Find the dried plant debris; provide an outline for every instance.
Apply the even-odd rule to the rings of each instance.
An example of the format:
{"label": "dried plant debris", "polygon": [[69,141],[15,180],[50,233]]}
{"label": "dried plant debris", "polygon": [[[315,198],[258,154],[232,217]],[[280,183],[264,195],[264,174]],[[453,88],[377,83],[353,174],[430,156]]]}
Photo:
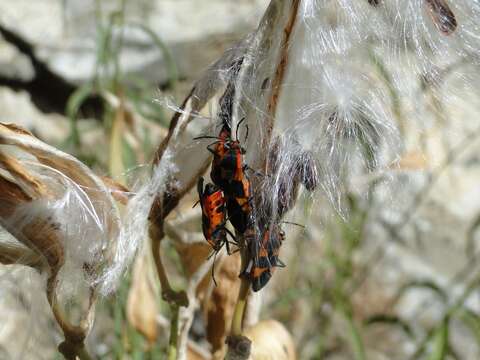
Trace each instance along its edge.
{"label": "dried plant debris", "polygon": [[[112,271],[121,271],[126,264],[118,254],[120,227],[120,219],[117,207],[103,181],[75,158],[39,141],[27,131],[13,124],[0,124],[0,220],[1,225],[15,237],[28,251],[18,254],[12,252],[2,255],[9,264],[13,262],[12,256],[18,256],[18,263],[29,265],[48,275],[46,290],[47,297],[57,321],[65,335],[66,341],[61,347],[65,352],[77,350],[83,351],[80,345],[88,333],[93,322],[95,301],[100,288],[114,289],[115,284],[108,282]],[[81,311],[81,321],[75,325],[66,309],[75,303]]]}
{"label": "dried plant debris", "polygon": [[238,252],[228,257],[223,257],[216,267],[217,269],[215,275],[217,284],[207,295],[202,302],[202,307],[206,324],[207,339],[212,347],[212,353],[216,354],[215,358],[223,358],[225,339],[230,326],[239,287],[238,275],[240,271],[240,255]]}
{"label": "dried plant debris", "polygon": [[273,320],[265,320],[258,323],[254,326],[246,329],[245,334],[248,338],[252,340],[251,360],[296,360],[296,353],[294,343],[291,335],[283,325],[277,321]]}
{"label": "dried plant debris", "polygon": [[157,317],[158,315],[158,302],[159,298],[154,283],[152,260],[149,255],[149,248],[142,250],[134,263],[132,277],[132,284],[129,290],[127,302],[127,318],[130,324],[146,338],[150,346],[156,343],[159,333],[159,329]]}

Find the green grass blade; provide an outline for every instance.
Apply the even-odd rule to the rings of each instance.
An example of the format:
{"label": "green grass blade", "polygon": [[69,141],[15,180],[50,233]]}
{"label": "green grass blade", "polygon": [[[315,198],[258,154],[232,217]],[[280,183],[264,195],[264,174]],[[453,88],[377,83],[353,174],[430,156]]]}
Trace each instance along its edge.
{"label": "green grass blade", "polygon": [[448,353],[449,344],[448,346],[449,322],[447,318],[435,332],[433,339],[433,343],[432,350],[427,360],[445,360]]}
{"label": "green grass blade", "polygon": [[81,86],[75,90],[69,98],[66,105],[66,114],[70,122],[70,133],[67,139],[67,143],[72,143],[77,146],[81,145],[80,144],[80,136],[77,125],[77,118],[79,110],[82,105],[94,92],[94,85],[88,83]]}
{"label": "green grass blade", "polygon": [[468,309],[464,307],[457,309],[455,314],[464,324],[471,332],[475,338],[477,342],[478,346],[480,346],[480,316]]}
{"label": "green grass blade", "polygon": [[378,324],[383,324],[400,328],[409,338],[413,339],[414,335],[412,330],[408,323],[407,323],[398,317],[393,315],[382,314],[378,314],[368,318],[364,323],[364,324],[368,326]]}
{"label": "green grass blade", "polygon": [[173,87],[178,80],[178,70],[175,62],[167,46],[157,34],[152,30],[148,27],[142,24],[138,23],[131,23],[131,25],[138,28],[144,32],[149,36],[150,36],[153,41],[158,48],[163,54],[165,59],[168,71],[169,77],[169,85]]}
{"label": "green grass blade", "polygon": [[364,345],[359,331],[351,315],[343,308],[341,311],[347,323],[348,327],[348,337],[353,355],[353,359],[358,360],[366,360]]}
{"label": "green grass blade", "polygon": [[432,281],[428,280],[422,280],[418,281],[413,281],[408,283],[401,287],[401,288],[397,294],[396,298],[399,299],[408,291],[415,288],[421,288],[429,290],[438,295],[442,302],[446,303],[448,299],[448,296],[444,290]]}

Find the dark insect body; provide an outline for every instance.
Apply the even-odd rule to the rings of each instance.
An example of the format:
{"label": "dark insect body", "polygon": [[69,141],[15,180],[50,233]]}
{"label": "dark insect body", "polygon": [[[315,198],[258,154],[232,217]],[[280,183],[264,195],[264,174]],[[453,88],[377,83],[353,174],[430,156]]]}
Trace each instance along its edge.
{"label": "dark insect body", "polygon": [[[228,196],[245,196],[248,191],[248,187],[244,182],[246,166],[243,161],[243,156],[246,152],[241,145],[239,140],[232,140],[230,128],[225,124],[221,130],[216,142],[210,144],[207,148],[213,155],[212,167],[210,176],[214,184],[223,189]],[[243,120],[242,119],[237,126],[239,126]]]}
{"label": "dark insect body", "polygon": [[213,184],[207,184],[204,188],[204,179],[200,176],[197,186],[202,212],[202,227],[203,233],[207,241],[216,253],[222,248],[225,243],[228,251],[227,229],[225,228],[226,220],[226,201],[222,190]]}
{"label": "dark insect body", "polygon": [[[199,184],[199,192],[203,215],[203,229],[206,239],[217,252],[226,243],[228,249],[227,231],[225,225],[228,220],[236,230],[243,235],[247,249],[248,266],[242,271],[241,276],[250,280],[253,291],[259,291],[268,283],[276,267],[281,267],[285,266],[279,258],[279,251],[285,235],[278,224],[285,211],[292,206],[295,196],[282,199],[285,204],[280,204],[282,214],[275,217],[274,224],[271,228],[260,230],[254,225],[253,213],[253,196],[251,184],[247,174],[248,167],[244,162],[245,151],[242,147],[238,139],[232,139],[231,127],[227,121],[223,121],[223,125],[218,136],[206,136],[197,138],[209,138],[217,140],[206,148],[213,154],[213,158],[210,176],[214,184],[209,184],[203,191],[203,178]],[[308,157],[303,156],[303,161],[298,161],[294,170],[295,184],[301,183],[311,191],[316,187],[316,169]],[[237,124],[237,135],[238,129],[243,120]]]}
{"label": "dark insect body", "polygon": [[252,227],[253,221],[252,217],[251,204],[251,198],[247,196],[248,197],[243,197],[229,198],[227,201],[227,207],[229,218],[229,220],[234,228],[241,233],[245,233],[248,228]]}
{"label": "dark insect body", "polygon": [[[228,200],[227,204],[229,217],[230,221],[236,230],[242,233],[245,232],[251,221],[251,185],[246,173],[247,167],[244,163],[243,158],[245,151],[240,144],[239,140],[232,140],[230,126],[225,122],[215,142],[211,144],[206,148],[213,154],[213,158],[210,176],[214,184],[224,191],[225,196]],[[239,127],[243,119],[237,124],[237,133]]]}
{"label": "dark insect body", "polygon": [[260,243],[254,239],[255,235],[254,233],[246,233],[246,240],[249,245],[250,261],[246,268],[241,275],[247,277],[251,282],[253,291],[259,291],[266,285],[272,276],[276,267],[285,267],[284,263],[279,258],[279,253],[281,245],[285,238],[285,234],[279,225],[274,225],[271,229],[267,229],[262,232]]}
{"label": "dark insect body", "polygon": [[231,142],[230,137],[231,131],[228,127],[224,125],[221,130],[216,142],[215,142],[206,147],[213,155],[212,166],[210,176],[213,182],[223,190],[232,176],[235,166],[236,168],[235,159],[231,154],[230,145]]}
{"label": "dark insect body", "polygon": [[214,150],[210,145],[208,149],[214,156],[210,175],[213,183],[220,187],[230,196],[244,196],[246,189],[242,181],[244,177],[245,167],[243,163],[243,155],[245,151],[240,145],[238,141],[220,141],[215,144]]}
{"label": "dark insect body", "polygon": [[445,35],[450,35],[456,30],[457,26],[457,21],[455,15],[445,0],[425,0],[427,6],[429,10],[432,20],[439,31]]}

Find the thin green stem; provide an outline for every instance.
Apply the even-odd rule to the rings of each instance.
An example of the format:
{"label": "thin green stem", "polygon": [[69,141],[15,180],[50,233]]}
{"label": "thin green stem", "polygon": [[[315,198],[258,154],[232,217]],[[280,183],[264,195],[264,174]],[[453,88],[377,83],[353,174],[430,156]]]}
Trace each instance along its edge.
{"label": "thin green stem", "polygon": [[347,322],[348,326],[349,337],[353,354],[356,360],[365,360],[366,358],[365,351],[362,339],[357,327],[351,315],[350,315],[345,310],[343,314]]}
{"label": "thin green stem", "polygon": [[168,360],[176,360],[177,358],[178,336],[178,330],[179,310],[179,306],[175,305],[171,305],[172,315],[170,331],[170,336],[168,350]]}
{"label": "thin green stem", "polygon": [[93,360],[93,359],[87,351],[84,346],[81,346],[77,351],[77,356],[78,356],[80,360]]}
{"label": "thin green stem", "polygon": [[[242,278],[241,281],[238,298],[236,303],[232,320],[231,335],[241,335],[243,329],[242,327],[244,314],[248,295],[250,287],[250,283],[249,280]],[[242,270],[244,265],[242,260]]]}

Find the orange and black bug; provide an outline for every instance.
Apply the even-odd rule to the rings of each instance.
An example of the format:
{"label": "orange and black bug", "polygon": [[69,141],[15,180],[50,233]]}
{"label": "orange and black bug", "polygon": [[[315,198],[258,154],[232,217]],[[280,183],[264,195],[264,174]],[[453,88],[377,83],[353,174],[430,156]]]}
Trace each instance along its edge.
{"label": "orange and black bug", "polygon": [[244,233],[247,229],[253,225],[253,221],[251,208],[251,198],[248,192],[247,196],[243,197],[227,198],[227,205],[229,220],[234,228],[240,233]]}
{"label": "orange and black bug", "polygon": [[[246,150],[240,144],[239,139],[233,140],[231,137],[231,129],[229,123],[224,120],[222,128],[218,136],[202,136],[194,138],[195,140],[200,139],[215,139],[216,141],[206,147],[213,155],[212,166],[210,176],[214,184],[218,186],[229,196],[243,196],[245,188],[242,183],[244,173],[247,167],[242,160]],[[238,129],[244,120],[244,117],[237,125],[237,135]],[[248,136],[248,126],[247,130],[246,139]]]}
{"label": "orange and black bug", "polygon": [[249,245],[250,260],[242,275],[250,279],[253,291],[258,291],[264,287],[272,277],[275,267],[285,267],[284,263],[279,258],[279,250],[285,238],[285,234],[281,228],[277,225],[274,225],[273,227],[262,232],[260,244],[254,239],[255,235],[253,233],[248,235],[252,238],[247,242]]}
{"label": "orange and black bug", "polygon": [[227,248],[227,252],[230,253],[229,247],[229,243],[227,238],[227,234],[234,236],[225,228],[226,220],[226,201],[222,190],[213,184],[207,184],[204,188],[204,180],[201,176],[198,181],[197,188],[199,195],[199,200],[202,211],[202,228],[204,236],[215,252],[218,252],[222,247],[225,244]]}
{"label": "orange and black bug", "polygon": [[[214,158],[212,163],[211,176],[212,181],[224,190],[227,195],[232,197],[239,196],[245,196],[248,191],[248,187],[243,180],[245,178],[244,174],[247,167],[244,163],[243,156],[246,150],[240,145],[240,141],[231,139],[231,133],[228,125],[224,125],[218,137],[216,142],[206,148],[212,153]],[[237,124],[237,133],[240,125],[244,119]],[[248,127],[247,129],[247,137],[248,135]]]}
{"label": "orange and black bug", "polygon": [[[214,184],[224,191],[224,193],[228,200],[227,205],[230,218],[230,221],[237,231],[244,233],[250,221],[251,205],[250,207],[251,193],[251,185],[246,173],[248,166],[244,165],[243,157],[245,151],[240,144],[239,140],[231,140],[231,134],[230,127],[225,121],[218,137],[203,136],[195,139],[208,138],[212,138],[218,140],[206,147],[213,155],[212,166],[210,176]],[[244,119],[237,124],[237,133],[240,125]],[[248,136],[248,127],[246,136]]]}
{"label": "orange and black bug", "polygon": [[233,177],[230,181],[226,190],[227,195],[228,193],[227,208],[230,221],[236,230],[243,234],[252,224],[252,207],[251,203],[252,197],[251,183],[246,173],[247,166],[243,164],[243,154],[239,151],[235,149],[236,162],[236,167],[233,173]]}

